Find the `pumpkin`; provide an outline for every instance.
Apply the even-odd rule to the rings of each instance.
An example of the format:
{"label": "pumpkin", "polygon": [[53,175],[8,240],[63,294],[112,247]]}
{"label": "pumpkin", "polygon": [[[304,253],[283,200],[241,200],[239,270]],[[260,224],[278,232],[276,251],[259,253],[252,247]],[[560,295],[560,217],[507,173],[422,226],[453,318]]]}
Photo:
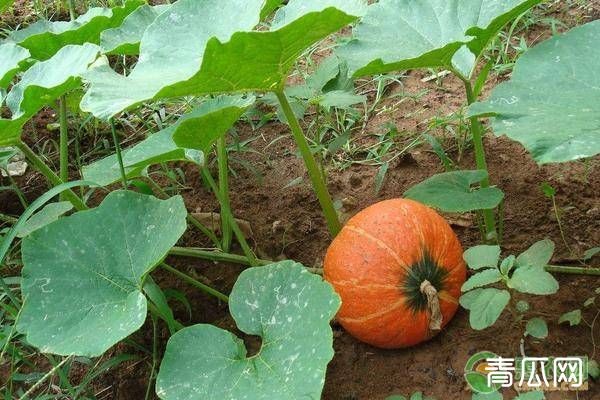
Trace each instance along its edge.
{"label": "pumpkin", "polygon": [[466,269],[462,256],[463,251],[460,242],[447,222],[432,209],[415,201],[404,199],[394,199],[377,203],[363,210],[349,220],[329,247],[324,262],[324,278],[333,285],[343,302],[337,317],[338,322],[352,335],[362,341],[381,348],[400,348],[415,345],[432,337],[449,322],[457,310],[461,287],[466,278]]}

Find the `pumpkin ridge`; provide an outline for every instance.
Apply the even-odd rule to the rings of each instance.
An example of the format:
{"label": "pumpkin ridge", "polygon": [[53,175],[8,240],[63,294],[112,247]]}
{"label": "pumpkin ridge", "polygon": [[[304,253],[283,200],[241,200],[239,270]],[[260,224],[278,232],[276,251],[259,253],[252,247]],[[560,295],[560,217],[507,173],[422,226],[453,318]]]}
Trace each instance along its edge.
{"label": "pumpkin ridge", "polygon": [[386,308],[382,310],[370,314],[355,318],[347,317],[339,317],[339,321],[350,322],[362,322],[378,317],[382,316],[394,311],[400,307],[405,305],[406,301],[403,299],[397,301]]}
{"label": "pumpkin ridge", "polygon": [[384,242],[362,229],[351,225],[346,225],[345,228],[350,230],[356,233],[365,238],[370,240],[374,243],[379,247],[387,251],[394,259],[401,268],[406,272],[410,273],[410,267],[404,263],[396,251]]}
{"label": "pumpkin ridge", "polygon": [[357,289],[396,289],[398,285],[388,284],[380,284],[376,283],[368,284],[359,284],[354,281],[350,280],[346,280],[344,281],[329,281],[332,285],[337,286],[341,286],[345,287],[350,286]]}
{"label": "pumpkin ridge", "polygon": [[449,294],[446,290],[443,290],[438,292],[438,296],[440,299],[441,300],[454,304],[459,304],[458,300],[453,296]]}

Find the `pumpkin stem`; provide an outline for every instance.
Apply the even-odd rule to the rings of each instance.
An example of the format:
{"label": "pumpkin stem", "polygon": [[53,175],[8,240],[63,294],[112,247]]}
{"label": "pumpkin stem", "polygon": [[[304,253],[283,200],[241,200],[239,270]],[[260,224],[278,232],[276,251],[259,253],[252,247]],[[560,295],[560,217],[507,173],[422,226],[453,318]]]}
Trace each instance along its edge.
{"label": "pumpkin stem", "polygon": [[439,302],[438,293],[436,289],[428,280],[424,280],[420,286],[420,290],[427,298],[427,302],[429,317],[429,329],[432,331],[437,331],[441,330],[443,318],[441,311]]}

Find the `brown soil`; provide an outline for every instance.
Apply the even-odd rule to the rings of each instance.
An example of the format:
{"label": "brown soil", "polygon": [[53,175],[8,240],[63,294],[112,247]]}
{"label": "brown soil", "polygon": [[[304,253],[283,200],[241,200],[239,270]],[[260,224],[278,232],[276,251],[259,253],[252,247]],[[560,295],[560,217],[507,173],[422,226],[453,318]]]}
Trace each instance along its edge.
{"label": "brown soil", "polygon": [[[539,239],[550,238],[556,245],[554,264],[576,265],[585,250],[600,245],[600,156],[588,161],[539,167],[520,145],[507,139],[488,135],[485,141],[491,180],[505,192],[503,248],[507,254],[517,254]],[[475,352],[489,350],[508,358],[518,355],[525,325],[506,312],[492,328],[480,332],[470,329],[467,312],[460,310],[449,326],[439,335],[427,343],[404,350],[380,350],[356,341],[339,326],[334,326],[335,357],[329,366],[323,400],[379,400],[393,394],[407,395],[418,390],[442,400],[470,399],[462,374],[465,362]],[[237,127],[241,139],[255,138],[251,145],[252,152],[234,153],[235,157],[250,163],[261,174],[261,179],[233,163],[238,175],[231,179],[231,202],[236,216],[250,222],[254,235],[252,242],[260,257],[276,260],[288,257],[309,266],[320,266],[330,240],[319,206],[308,180],[302,160],[295,155],[295,146],[284,125],[272,123],[255,132],[246,125]],[[381,192],[377,195],[373,189],[377,167],[354,165],[344,170],[329,170],[329,189],[336,200],[344,200],[346,218],[378,200],[400,197],[406,189],[443,169],[438,158],[428,146],[422,146],[395,160],[390,166]],[[543,341],[526,338],[524,347],[526,354],[537,356],[584,355],[597,356],[594,343],[600,342],[600,334],[584,326],[572,327],[557,324],[557,319],[563,313],[578,308],[600,285],[599,278],[563,275],[558,277],[561,285],[560,293],[547,297],[525,297],[533,307],[526,317],[543,316],[549,323],[549,337]],[[421,83],[424,73],[416,72],[403,79],[403,85],[390,87],[390,94],[428,92],[416,101],[387,100],[380,108],[381,113],[368,122],[364,133],[380,132],[383,124],[392,121],[404,136],[423,131],[432,117],[449,114],[462,106],[464,99],[459,83],[447,76],[439,87],[435,82]],[[144,399],[152,359],[124,342],[109,351],[105,358],[122,353],[138,353],[140,360],[127,363],[97,379],[94,386],[99,399]],[[225,305],[193,289],[161,270],[153,274],[162,288],[173,288],[184,292],[192,305],[192,319],[180,304],[173,304],[178,319],[186,324],[211,323],[238,333]],[[170,263],[225,293],[229,291],[243,267],[182,258],[169,258]],[[197,212],[219,211],[218,204],[202,185],[197,170],[182,163],[189,189],[182,193],[189,211]],[[465,248],[480,243],[479,229],[471,216],[459,217],[447,216]],[[557,188],[556,202],[560,208],[564,236],[572,251],[564,243],[550,202],[539,188],[544,181]],[[44,182],[36,172],[18,180],[30,200],[45,191]],[[547,399],[600,399],[600,384],[592,381],[589,392],[548,394]],[[14,196],[3,190],[0,194],[0,211],[14,215],[21,212]],[[191,227],[178,244],[185,246],[209,246],[208,242]],[[152,343],[152,328],[149,322],[131,339],[150,350]],[[462,170],[474,168],[473,153],[468,148],[458,164]],[[164,349],[169,333],[162,327],[158,349]],[[437,132],[447,147],[454,148],[454,140],[441,132]],[[303,182],[287,189],[283,186],[302,176]],[[560,14],[562,20],[574,21],[569,14]],[[272,145],[267,145],[282,134],[286,137]],[[369,141],[358,132],[356,141]],[[248,339],[249,346],[257,347],[256,340]],[[73,372],[75,382],[83,370]],[[599,265],[599,256],[591,261]],[[456,160],[456,150],[449,155]],[[594,317],[584,313],[588,321]]]}

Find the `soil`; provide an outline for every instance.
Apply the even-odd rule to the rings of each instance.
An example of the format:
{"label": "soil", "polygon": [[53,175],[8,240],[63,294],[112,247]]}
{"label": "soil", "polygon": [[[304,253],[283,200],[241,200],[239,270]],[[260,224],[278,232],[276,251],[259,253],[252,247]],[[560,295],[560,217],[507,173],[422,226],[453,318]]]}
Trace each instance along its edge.
{"label": "soil", "polygon": [[[393,394],[409,395],[418,390],[439,400],[462,400],[471,398],[462,375],[468,357],[478,351],[489,350],[505,357],[519,356],[525,323],[505,312],[494,326],[481,332],[469,328],[468,313],[461,309],[447,328],[429,342],[409,349],[381,350],[359,342],[346,333],[340,326],[334,325],[335,357],[329,366],[322,398],[326,400],[381,400]],[[600,244],[600,157],[584,161],[539,167],[518,143],[488,134],[485,142],[491,181],[505,192],[503,248],[506,255],[519,253],[538,240],[549,238],[557,245],[553,264],[578,265],[584,251]],[[290,258],[312,267],[320,267],[330,238],[301,160],[295,154],[295,146],[285,125],[271,123],[254,132],[246,123],[236,127],[241,140],[252,139],[249,151],[233,153],[232,157],[250,163],[261,178],[232,162],[236,174],[230,181],[232,207],[237,217],[250,222],[253,232],[252,243],[259,257],[275,260]],[[404,191],[435,173],[444,171],[439,159],[426,144],[409,151],[390,165],[383,187],[378,194],[374,191],[377,167],[355,164],[345,169],[328,169],[329,189],[335,199],[342,201],[345,219],[377,201],[402,196]],[[560,274],[560,290],[556,295],[544,297],[524,296],[532,307],[526,317],[543,316],[549,323],[549,336],[544,340],[524,339],[523,350],[531,356],[597,355],[595,343],[600,342],[600,334],[597,329],[593,333],[586,325],[571,327],[556,322],[561,314],[579,308],[600,284],[600,278]],[[383,132],[385,123],[394,122],[400,134],[400,142],[424,130],[431,119],[460,109],[464,101],[460,83],[448,75],[441,83],[420,81],[428,73],[411,71],[399,85],[390,86],[389,94],[417,94],[427,88],[424,95],[413,101],[386,100],[379,108],[380,112],[355,137],[356,142],[369,141],[364,133]],[[142,399],[146,394],[151,358],[124,341],[109,351],[104,358],[124,353],[136,353],[141,359],[125,363],[95,380],[94,389],[99,399]],[[244,336],[237,330],[225,304],[190,287],[160,269],[153,274],[161,287],[177,289],[185,293],[192,307],[191,319],[183,305],[173,303],[176,317],[185,324],[211,323]],[[244,267],[171,256],[167,262],[227,294]],[[219,212],[218,204],[202,184],[197,170],[187,164],[175,164],[184,170],[188,189],[181,193],[190,212]],[[465,248],[481,243],[480,234],[473,215],[446,215]],[[46,190],[44,181],[37,173],[31,172],[17,181],[29,200],[34,199]],[[548,399],[600,399],[600,382],[591,382],[589,391],[546,394]],[[17,215],[21,212],[16,196],[3,190],[0,194],[0,212]],[[211,247],[202,235],[191,227],[180,242],[181,246]],[[552,204],[539,187],[544,181],[555,187],[563,233],[554,213]],[[152,348],[152,325],[148,323],[130,339],[148,349]],[[435,130],[451,158],[457,159],[456,141],[441,130]],[[460,169],[474,169],[473,152],[467,148],[457,164]],[[561,12],[554,16],[572,25],[582,17]],[[600,7],[593,4],[585,19],[600,17]],[[163,349],[169,334],[161,325],[159,349]],[[244,337],[251,350],[259,348],[260,340]],[[542,38],[541,28],[528,34],[529,38]],[[80,368],[71,373],[75,382],[85,370]],[[589,322],[595,315],[588,309],[583,315]],[[299,177],[303,178],[299,185],[285,186]],[[596,256],[590,263],[600,265],[600,257]],[[505,396],[512,399],[517,393],[506,391]]]}

